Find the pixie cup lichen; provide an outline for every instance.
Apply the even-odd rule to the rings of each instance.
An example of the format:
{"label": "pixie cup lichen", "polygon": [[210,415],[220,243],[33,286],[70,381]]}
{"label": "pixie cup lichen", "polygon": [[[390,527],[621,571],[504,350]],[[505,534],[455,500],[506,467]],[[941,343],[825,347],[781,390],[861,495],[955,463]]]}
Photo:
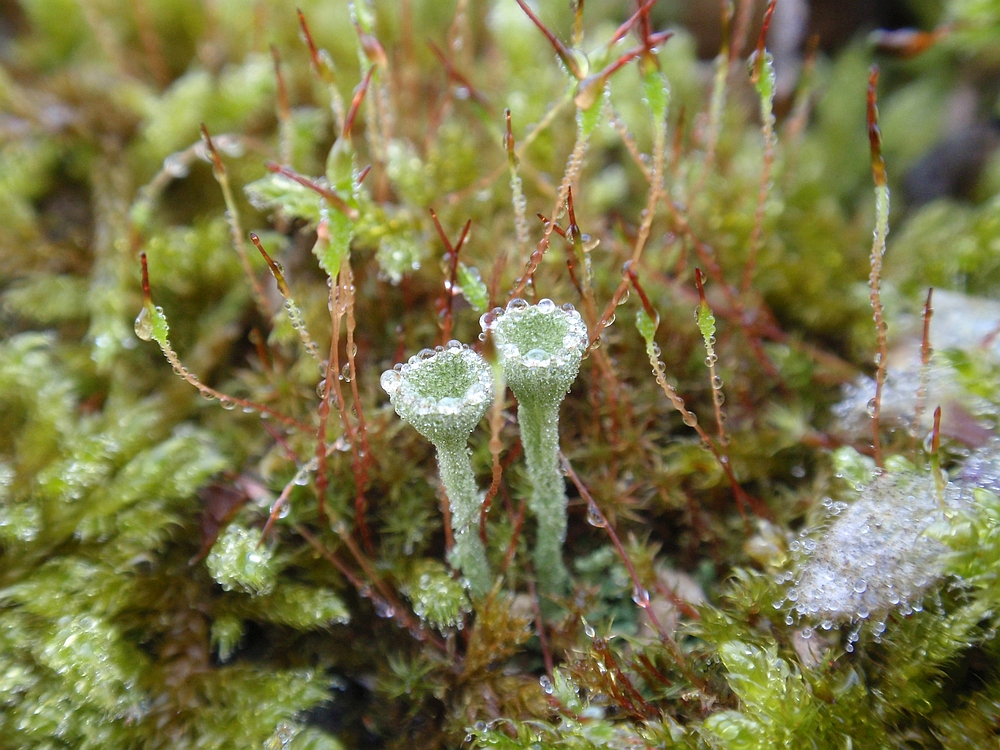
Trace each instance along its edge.
{"label": "pixie cup lichen", "polygon": [[567,499],[564,480],[559,465],[559,445],[558,426],[560,404],[577,377],[588,340],[587,328],[579,313],[569,304],[559,308],[551,300],[543,299],[533,306],[520,299],[513,299],[503,311],[499,308],[481,317],[482,330],[491,332],[505,377],[518,401],[518,422],[532,490],[528,505],[538,521],[534,560],[536,574],[543,590],[553,594],[565,590],[568,574],[562,559],[562,548],[567,528]]}
{"label": "pixie cup lichen", "polygon": [[472,471],[467,444],[470,434],[483,417],[493,398],[492,387],[493,380],[490,367],[480,355],[457,341],[451,341],[444,347],[420,352],[405,363],[383,373],[380,381],[398,415],[436,447],[441,480],[450,503],[454,543],[450,560],[468,579],[473,595],[482,596],[489,592],[491,580],[485,548],[479,537],[477,526],[482,500]]}

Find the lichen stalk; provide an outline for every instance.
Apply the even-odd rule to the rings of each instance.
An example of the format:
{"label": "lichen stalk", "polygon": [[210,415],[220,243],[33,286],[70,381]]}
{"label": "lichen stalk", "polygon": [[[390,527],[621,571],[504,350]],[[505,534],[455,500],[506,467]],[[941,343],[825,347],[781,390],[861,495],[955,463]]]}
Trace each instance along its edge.
{"label": "lichen stalk", "polygon": [[478,596],[484,596],[490,589],[491,580],[485,547],[477,532],[481,505],[481,497],[472,470],[466,440],[458,441],[443,441],[435,444],[440,478],[449,502],[454,545],[449,553],[450,561],[468,580],[473,593]]}
{"label": "lichen stalk", "polygon": [[382,374],[380,384],[389,396],[396,413],[436,447],[440,480],[448,500],[455,542],[449,555],[451,563],[461,570],[475,596],[484,597],[490,592],[492,581],[485,549],[477,531],[482,501],[472,470],[467,444],[469,436],[482,419],[493,400],[493,378],[490,367],[480,355],[455,340],[442,347],[424,351]]}
{"label": "lichen stalk", "polygon": [[518,421],[532,489],[528,499],[528,506],[536,517],[538,526],[534,554],[534,566],[543,593],[558,594],[565,590],[569,575],[561,559],[567,524],[565,483],[559,467],[559,406],[576,378],[588,340],[586,323],[570,304],[558,309],[552,301],[546,299],[533,306],[521,299],[514,299],[503,309],[496,309],[484,315],[480,321],[486,336],[492,335],[506,379],[518,400]]}
{"label": "lichen stalk", "polygon": [[532,487],[528,500],[528,508],[536,517],[538,526],[534,554],[534,567],[544,592],[563,591],[570,576],[562,560],[562,547],[566,537],[567,521],[567,498],[564,481],[558,464],[559,444],[558,426],[560,405],[543,404],[530,400],[519,402],[517,417],[529,476]]}

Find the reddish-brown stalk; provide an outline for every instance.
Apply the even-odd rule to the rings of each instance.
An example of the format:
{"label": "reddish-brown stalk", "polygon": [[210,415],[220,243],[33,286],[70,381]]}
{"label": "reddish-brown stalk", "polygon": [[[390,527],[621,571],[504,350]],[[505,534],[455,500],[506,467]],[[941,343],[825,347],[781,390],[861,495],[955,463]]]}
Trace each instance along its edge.
{"label": "reddish-brown stalk", "polygon": [[300,460],[298,455],[290,445],[284,435],[271,425],[265,421],[262,425],[289,460],[298,463]]}
{"label": "reddish-brown stalk", "polygon": [[[595,300],[583,242],[583,234],[576,220],[571,186],[567,191],[567,206],[569,222],[564,237],[572,246],[571,254],[580,269],[582,277],[582,296],[584,304],[584,317],[593,337],[599,337],[601,332],[612,322],[613,316],[598,318]],[[621,400],[620,386],[610,357],[604,350],[598,350],[595,358],[604,381],[604,390],[608,397],[607,408],[611,421],[610,439],[615,448],[620,448],[622,432],[620,418],[620,406]],[[626,417],[631,421],[631,407],[626,401]],[[592,348],[596,338],[592,338],[588,343],[588,349]],[[612,465],[612,473],[616,474],[617,462]]]}
{"label": "reddish-brown stalk", "polygon": [[583,277],[577,281],[581,292],[585,316],[589,326],[596,327],[598,322],[596,308],[596,304],[586,263],[587,263],[586,251],[583,246],[583,233],[577,223],[574,204],[572,186],[568,186],[567,191],[567,207],[569,223],[565,232],[561,233],[570,245],[571,254]]}
{"label": "reddish-brown stalk", "polygon": [[[721,387],[716,389],[716,384],[720,382],[717,378],[715,363],[716,357],[714,350],[714,345],[711,340],[706,341],[707,353],[706,363],[708,367],[710,376],[710,386],[713,391],[713,402],[719,445],[728,465],[729,461],[728,442],[724,427],[724,418],[721,411]],[[699,297],[700,305],[711,313],[711,309],[707,301],[704,288],[704,275],[700,268],[695,268],[695,281]]]}
{"label": "reddish-brown stalk", "polygon": [[333,190],[306,177],[297,173],[293,169],[271,162],[265,162],[265,168],[270,172],[279,174],[315,192],[325,199],[330,206],[345,215],[353,221],[357,221],[359,217],[358,211],[350,206]]}
{"label": "reddish-brown stalk", "polygon": [[512,561],[517,549],[517,545],[523,526],[526,504],[526,499],[522,498],[517,514],[514,520],[514,526],[509,544],[500,567],[500,573],[506,573]]}
{"label": "reddish-brown stalk", "polygon": [[641,695],[627,675],[622,671],[605,638],[597,637],[592,640],[592,648],[600,658],[603,668],[599,670],[602,676],[602,682],[619,705],[629,714],[636,719],[646,720],[659,716],[660,712]]}
{"label": "reddish-brown stalk", "polygon": [[920,424],[923,417],[929,374],[930,361],[933,352],[930,342],[930,324],[933,313],[932,302],[933,286],[928,291],[923,309],[923,326],[921,348],[921,367],[912,433],[912,450],[915,459],[920,429]]}
{"label": "reddish-brown stalk", "polygon": [[205,124],[201,123],[201,133],[212,160],[213,166],[213,173],[222,191],[227,211],[226,216],[230,229],[231,240],[245,274],[250,282],[254,299],[259,309],[266,319],[270,320],[275,313],[251,264],[246,249],[243,232],[241,228],[236,204],[224,165]]}
{"label": "reddish-brown stalk", "polygon": [[534,616],[535,629],[537,634],[546,672],[550,680],[553,678],[554,664],[544,624],[535,583],[531,578],[528,578],[527,583]]}
{"label": "reddish-brown stalk", "polygon": [[352,18],[362,51],[369,64],[362,87],[367,89],[375,72],[381,71],[374,83],[372,95],[367,102],[366,135],[369,148],[373,160],[380,168],[377,173],[374,191],[376,200],[381,202],[387,199],[390,187],[385,167],[387,162],[387,147],[392,138],[389,93],[386,82],[389,78],[389,59],[383,47],[376,37],[362,28],[355,13],[352,8]]}
{"label": "reddish-brown stalk", "polygon": [[[346,435],[349,441],[352,458],[352,470],[355,482],[355,523],[367,552],[371,553],[373,546],[365,515],[367,503],[364,493],[367,482],[367,452],[359,445],[360,439],[358,431],[351,422],[341,383],[341,368],[339,347],[341,323],[347,314],[347,307],[353,304],[353,294],[346,288],[352,284],[349,260],[344,259],[337,281],[332,284],[330,293],[332,333],[330,349],[325,377],[324,398],[320,406],[320,426],[317,431],[317,457],[318,461],[317,488],[321,513],[325,508],[325,494],[327,483],[324,470],[326,457],[325,440],[326,423],[329,415],[329,401],[332,393]],[[355,401],[355,409],[360,414],[360,403]]]}
{"label": "reddish-brown stalk", "polygon": [[655,123],[653,163],[649,190],[645,207],[641,213],[641,220],[633,247],[631,257],[632,263],[637,263],[643,252],[648,239],[655,213],[656,206],[664,195],[664,178],[666,135],[666,123]]}
{"label": "reddish-brown stalk", "polygon": [[538,28],[550,43],[558,56],[570,74],[578,80],[582,80],[584,75],[573,53],[565,45],[534,13],[524,0],[515,0],[521,9]]}
{"label": "reddish-brown stalk", "polygon": [[[357,425],[356,435],[361,440],[357,455],[360,459],[362,487],[366,485],[368,477],[367,470],[375,462],[370,448],[363,408],[358,389],[358,371],[356,363],[357,346],[355,342],[356,321],[355,314],[355,287],[352,267],[345,261],[342,267],[342,273],[346,272],[347,282],[345,289],[346,314],[345,323],[347,342],[348,373]],[[362,493],[359,497],[363,505],[357,510],[363,514],[366,507],[365,497]]]}
{"label": "reddish-brown stalk", "polygon": [[[572,183],[576,178],[582,165],[587,146],[587,140],[579,130],[573,150],[567,162],[563,178],[557,192],[556,202],[552,212],[552,221],[547,223],[542,236],[529,258],[523,273],[509,294],[508,299],[513,299],[522,295],[526,286],[533,281],[534,274],[544,255],[550,247],[550,237],[556,222],[564,211],[566,199]],[[537,298],[537,285],[535,289]]]}
{"label": "reddish-brown stalk", "polygon": [[308,25],[301,9],[297,9],[301,37],[309,52],[313,73],[327,86],[331,99],[331,108],[334,118],[333,124],[335,129],[344,122],[346,118],[344,104],[337,85],[331,61],[325,52],[320,52],[315,45]]}
{"label": "reddish-brown stalk", "polygon": [[[731,310],[732,318],[746,338],[754,357],[771,380],[782,390],[788,390],[780,373],[767,356],[758,336],[756,336],[747,320],[746,310],[741,300],[726,281],[721,269],[716,260],[713,248],[698,238],[686,218],[675,203],[669,199],[664,201],[667,206],[676,231],[691,242],[702,265],[707,271],[707,276],[719,286]],[[760,309],[756,311],[754,317],[766,316],[771,317],[763,302],[759,301]]]}
{"label": "reddish-brown stalk", "polygon": [[877,357],[876,389],[871,408],[874,457],[878,466],[884,467],[879,432],[882,394],[886,377],[887,357],[887,325],[884,318],[880,292],[882,260],[888,228],[888,192],[886,172],[881,147],[881,135],[878,124],[877,96],[878,66],[872,66],[869,76],[867,99],[867,121],[871,155],[871,162],[876,191],[876,221],[871,258],[871,270],[869,279],[871,304],[876,327],[878,352]]}
{"label": "reddish-brown stalk", "polygon": [[639,6],[635,13],[619,26],[607,43],[609,48],[626,36],[638,21],[640,24],[640,31],[639,36],[643,39],[647,38],[649,34],[649,13],[653,6],[656,4],[657,0],[647,0],[643,2],[639,0]]}
{"label": "reddish-brown stalk", "polygon": [[361,83],[356,86],[354,90],[351,103],[346,117],[340,137],[349,139],[360,107],[364,100],[375,70],[375,66],[370,66],[367,71]]}
{"label": "reddish-brown stalk", "polygon": [[[337,531],[338,535],[370,580],[372,585],[367,585],[365,581],[323,545],[320,540],[301,525],[295,525],[293,529],[323,557],[335,567],[355,588],[361,596],[371,599],[379,611],[392,613],[392,619],[400,626],[408,630],[417,640],[431,643],[442,652],[448,651],[444,642],[421,624],[398,599],[393,591],[377,576],[370,562],[360,553],[349,534],[342,530]],[[380,596],[374,593],[373,588],[379,591]]]}
{"label": "reddish-brown stalk", "polygon": [[[580,109],[586,109],[592,105],[602,93],[611,76],[630,62],[649,53],[649,48],[644,44],[625,52],[599,72],[589,75],[580,82],[575,98],[575,102]],[[653,46],[657,46],[670,38],[674,32],[664,31],[656,34],[645,41]]]}
{"label": "reddish-brown stalk", "polygon": [[431,40],[427,40],[428,46],[441,63],[449,80],[466,90],[470,98],[489,112],[491,108],[489,101],[471,82],[467,77],[458,70],[452,61],[448,59],[444,52]]}
{"label": "reddish-brown stalk", "polygon": [[441,337],[440,344],[444,344],[451,339],[453,324],[453,302],[457,281],[457,275],[460,251],[466,239],[471,226],[471,218],[467,221],[455,246],[451,244],[442,226],[434,209],[430,207],[429,211],[439,236],[445,248],[445,260],[448,264],[448,270],[442,286],[442,295],[437,305],[440,318]]}
{"label": "reddish-brown stalk", "polygon": [[[503,411],[506,395],[506,387],[502,371],[497,365],[497,355],[491,331],[487,331],[485,341],[483,342],[482,353],[493,369],[495,390],[493,402],[489,413],[490,435],[489,448],[492,458],[491,483],[486,493],[481,507],[479,523],[479,534],[484,546],[488,545],[486,529],[486,520],[494,499],[499,490],[504,466],[501,462],[502,443],[500,435],[505,420]],[[507,459],[507,465],[522,451],[519,440],[509,453]]]}
{"label": "reddish-brown stalk", "polygon": [[294,477],[288,481],[279,495],[273,503],[267,520],[261,532],[258,542],[258,547],[263,543],[286,504],[291,493],[300,480],[300,474],[308,470],[308,465],[298,469]]}
{"label": "reddish-brown stalk", "polygon": [[[168,341],[157,341],[166,359],[176,373],[199,391],[204,398],[218,401],[224,408],[238,406],[245,410],[251,410],[304,432],[311,432],[313,427],[257,402],[225,394],[205,384],[184,366]],[[141,282],[144,305],[149,308],[153,307],[148,276],[147,256],[144,250],[140,253],[141,271]]]}
{"label": "reddish-brown stalk", "polygon": [[[519,172],[520,163],[515,148],[515,138],[513,134],[511,114],[510,109],[505,109],[504,113],[505,121],[505,131],[503,139],[503,145],[507,154],[507,163],[510,176],[511,198],[514,211],[514,218],[518,248],[518,256],[523,264],[526,260],[527,250],[530,235],[526,215],[526,200],[523,193],[523,184]],[[506,255],[506,251],[502,252]]]}
{"label": "reddish-brown stalk", "polygon": [[248,334],[248,338],[254,346],[263,371],[269,376],[273,374],[273,361],[270,353],[267,348],[265,338],[261,333],[259,328],[253,327]]}
{"label": "reddish-brown stalk", "polygon": [[645,653],[639,652],[636,655],[637,661],[633,662],[633,667],[648,684],[653,685],[657,682],[666,687],[672,686],[672,681],[657,668]]}
{"label": "reddish-brown stalk", "polygon": [[[765,108],[763,100],[761,110],[762,122],[761,126],[764,142],[764,149],[761,174],[753,225],[749,245],[747,259],[744,266],[740,290],[745,294],[750,289],[763,234],[763,224],[767,199],[771,186],[771,174],[775,158],[776,139],[774,130],[773,99]],[[756,49],[755,62],[750,81],[756,85],[762,76],[767,75],[766,66],[766,40],[777,0],[769,0],[764,16],[763,22]]]}
{"label": "reddish-brown stalk", "polygon": [[[738,483],[729,461],[721,452],[699,423],[696,415],[687,408],[684,400],[666,379],[664,367],[653,350],[650,354],[650,361],[657,383],[674,408],[681,416],[683,423],[693,429],[718,462],[729,482],[738,506],[745,518],[745,508],[748,503],[754,508],[757,515],[767,517],[766,508],[758,501],[748,495]],[[658,315],[640,283],[633,264],[627,262],[623,268],[623,275],[626,275],[639,296],[645,311],[650,320],[658,320]]]}
{"label": "reddish-brown stalk", "polygon": [[[584,295],[584,289],[577,275],[574,248],[571,243],[566,243],[566,250],[567,254],[566,263],[568,272],[571,282],[582,299]],[[553,227],[553,231],[561,237],[566,238],[567,234],[565,230],[557,224]],[[548,219],[538,211],[536,215],[544,224],[548,223]]]}
{"label": "reddish-brown stalk", "polygon": [[604,528],[617,552],[633,583],[634,599],[637,605],[645,610],[658,636],[671,652],[680,669],[693,684],[703,687],[703,681],[689,667],[683,653],[673,636],[665,630],[659,621],[654,610],[650,605],[648,593],[641,583],[635,568],[614,529],[603,514],[600,508],[567,459],[560,453],[560,458],[564,473],[568,476],[588,506],[588,514],[592,514],[600,526]]}
{"label": "reddish-brown stalk", "polygon": [[291,293],[280,266],[270,257],[263,247],[257,235],[251,231],[249,235],[252,242],[263,257],[276,281],[279,293],[286,301],[286,309],[289,319],[299,335],[302,342],[307,351],[316,361],[320,361],[318,348],[308,332],[300,310],[292,298]]}

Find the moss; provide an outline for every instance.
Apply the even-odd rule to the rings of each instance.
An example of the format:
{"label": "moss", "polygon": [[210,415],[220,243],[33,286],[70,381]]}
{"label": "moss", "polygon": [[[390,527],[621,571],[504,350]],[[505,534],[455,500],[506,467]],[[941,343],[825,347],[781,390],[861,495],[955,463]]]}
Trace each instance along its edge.
{"label": "moss", "polygon": [[[791,100],[778,89],[771,132],[769,75],[754,92],[742,59],[697,60],[698,30],[660,36],[660,6],[608,43],[632,10],[610,0],[538,7],[558,50],[517,3],[315,2],[239,2],[23,2],[5,14],[0,206],[0,748],[95,747],[541,747],[982,746],[994,741],[998,648],[996,409],[996,203],[995,163],[969,192],[909,207],[898,188],[950,132],[956,82],[975,94],[980,113],[994,110],[998,11],[991,2],[912,3],[918,18],[952,25],[924,54],[897,60],[861,41],[818,57]],[[471,344],[496,392],[477,403],[457,448],[468,504],[451,506],[440,493],[432,447],[397,419],[377,383],[409,354],[453,339]],[[559,436],[539,480],[533,439],[515,419],[532,397],[505,363],[507,340],[476,325],[482,313],[515,298],[571,302],[587,331],[584,357],[559,390]],[[878,97],[893,209],[882,289],[892,343],[876,453],[868,409],[876,343],[866,282],[874,214],[864,85],[874,59],[883,67]],[[472,591],[447,564],[472,546],[478,553]],[[928,285],[940,289],[926,344],[919,309]],[[273,262],[239,256],[251,229]],[[537,524],[538,494],[560,511],[552,529]],[[534,350],[546,332],[536,325],[524,338]],[[198,131],[204,122],[220,164]]]}

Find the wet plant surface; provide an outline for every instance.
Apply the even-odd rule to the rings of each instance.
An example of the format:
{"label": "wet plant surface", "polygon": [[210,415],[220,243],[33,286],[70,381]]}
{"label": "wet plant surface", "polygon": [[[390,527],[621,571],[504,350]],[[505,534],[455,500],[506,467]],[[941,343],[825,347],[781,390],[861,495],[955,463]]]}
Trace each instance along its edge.
{"label": "wet plant surface", "polygon": [[190,3],[167,0],[24,0],[0,8],[0,748],[531,748],[988,747],[1000,732],[997,621],[1000,610],[1000,444],[995,436],[1000,388],[996,123],[1000,5],[994,2],[893,3],[880,11],[908,28],[858,30],[852,42],[808,39],[831,22],[821,3],[713,3],[712,22],[664,1],[562,3],[333,0]]}

